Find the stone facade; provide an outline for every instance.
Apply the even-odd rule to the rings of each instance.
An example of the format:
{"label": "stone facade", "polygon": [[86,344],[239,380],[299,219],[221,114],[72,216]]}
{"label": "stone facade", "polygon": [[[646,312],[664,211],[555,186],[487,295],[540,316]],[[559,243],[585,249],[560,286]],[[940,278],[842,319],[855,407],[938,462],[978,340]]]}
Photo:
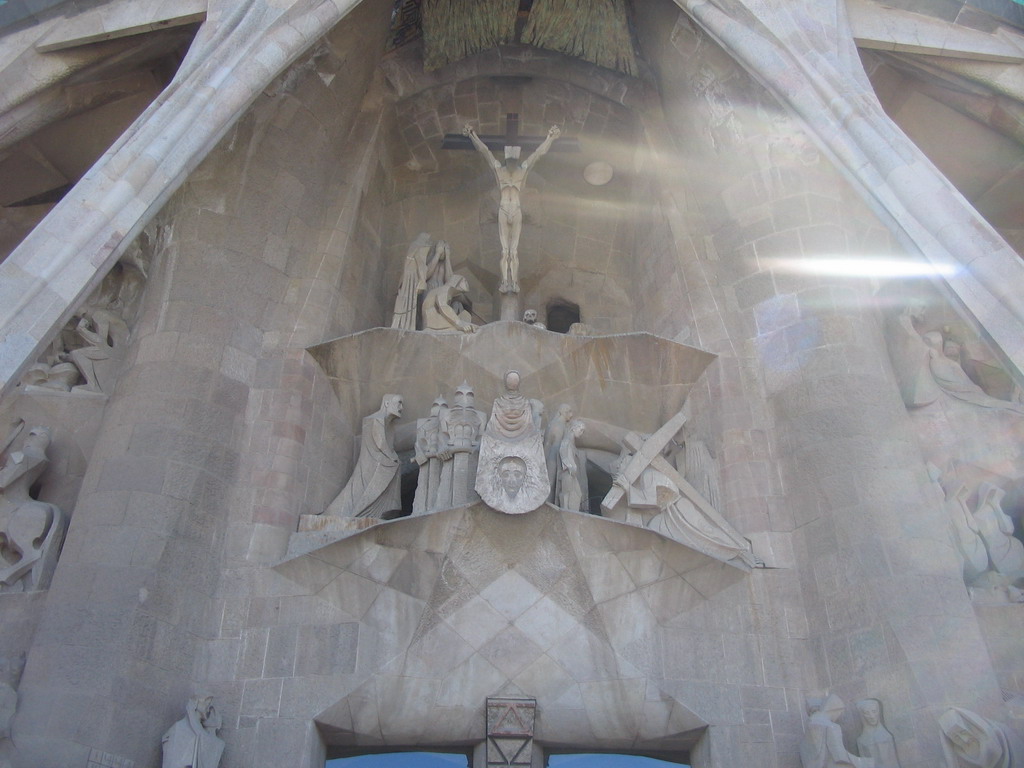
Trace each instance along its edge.
{"label": "stone facade", "polygon": [[[488,765],[489,702],[530,701],[532,764],[552,750],[614,750],[672,757],[699,767],[797,768],[814,732],[839,737],[856,757],[861,721],[853,702],[876,699],[902,768],[930,768],[951,759],[949,710],[997,734],[1024,733],[1021,576],[1011,570],[1024,504],[1024,429],[1019,428],[1024,340],[1019,213],[989,189],[1019,203],[1021,148],[1011,117],[1021,109],[1022,34],[1013,14],[987,15],[969,3],[928,16],[913,2],[894,10],[868,3],[633,2],[638,78],[523,44],[499,46],[426,73],[418,40],[388,51],[390,0],[65,4],[0,29],[0,81],[12,96],[0,105],[0,163],[30,170],[0,193],[20,206],[0,209],[0,466],[14,466],[31,426],[52,428],[47,468],[31,489],[32,503],[59,509],[71,521],[50,583],[0,589],[0,681],[17,695],[0,758],[19,768],[160,764],[161,739],[188,705],[209,715],[225,768],[321,767],[328,756],[393,747],[474,749],[474,766]],[[544,503],[508,516],[476,499],[413,516],[416,430],[440,395],[437,432],[466,382],[486,415],[515,369],[540,431],[569,403],[590,485],[584,513]],[[503,134],[508,113],[519,114],[519,134],[542,137],[555,124],[579,149],[547,154],[521,189],[520,294],[501,295],[495,179],[476,153],[440,148],[446,134]],[[450,269],[465,278],[472,333],[389,328],[410,245],[421,231],[450,244]],[[362,427],[390,392],[403,396],[385,446],[396,451],[403,513],[363,518],[323,516],[355,472],[374,462]],[[82,81],[117,107],[93,118],[113,138],[136,112],[139,118],[88,171],[59,164],[54,135],[70,140],[87,111]],[[723,556],[647,523],[668,511],[748,543],[742,557]],[[969,124],[973,168],[926,119],[947,109]],[[565,335],[506,319],[533,307],[544,324],[558,307],[578,308],[580,325]],[[621,479],[631,431],[654,446],[643,475]],[[939,363],[958,371],[995,404],[937,388]],[[125,328],[108,344],[82,335],[107,316]],[[975,524],[985,565],[969,573],[963,552]],[[907,374],[936,390],[929,403],[907,400]],[[939,333],[939,350],[894,342],[901,318],[912,342]],[[714,518],[688,501],[691,484],[715,501]],[[636,500],[644,482],[679,498]],[[0,498],[6,540],[19,507]],[[601,515],[602,496],[617,486],[621,505]],[[77,182],[58,204],[33,197]],[[106,384],[87,387],[99,359]]]}

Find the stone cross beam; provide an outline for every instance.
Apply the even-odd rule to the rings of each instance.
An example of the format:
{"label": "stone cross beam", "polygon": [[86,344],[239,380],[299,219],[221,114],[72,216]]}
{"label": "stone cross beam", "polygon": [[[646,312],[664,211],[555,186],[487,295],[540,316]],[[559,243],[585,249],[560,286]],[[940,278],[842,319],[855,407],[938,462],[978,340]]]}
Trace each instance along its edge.
{"label": "stone cross beam", "polygon": [[[479,135],[480,140],[492,151],[502,153],[505,147],[518,146],[523,148],[524,156],[539,146],[548,137],[544,136],[520,136],[519,131],[519,113],[506,113],[506,134],[495,134]],[[458,134],[445,134],[440,149],[451,150],[474,150],[474,146],[468,136],[458,132]],[[552,144],[550,151],[555,152],[580,152],[579,144],[576,138],[560,138]]]}

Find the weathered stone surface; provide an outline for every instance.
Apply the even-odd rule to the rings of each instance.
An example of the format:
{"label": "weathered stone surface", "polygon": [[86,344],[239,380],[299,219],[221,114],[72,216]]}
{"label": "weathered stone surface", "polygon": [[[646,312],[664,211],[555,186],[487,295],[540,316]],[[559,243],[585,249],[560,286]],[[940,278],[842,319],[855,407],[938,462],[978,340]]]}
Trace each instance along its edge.
{"label": "weathered stone surface", "polygon": [[[937,720],[950,705],[1019,727],[1021,605],[1008,602],[1018,554],[1005,517],[1018,518],[1021,447],[1013,429],[1021,348],[1021,267],[1006,241],[1022,244],[1019,33],[964,2],[900,4],[918,16],[868,5],[819,0],[790,3],[652,1],[631,4],[644,67],[637,79],[516,43],[425,73],[418,41],[386,52],[391,1],[112,2],[56,10],[0,38],[0,255],[42,222],[0,265],[0,371],[8,385],[50,348],[39,382],[67,385],[53,337],[88,311],[89,354],[111,352],[86,297],[153,216],[166,234],[129,336],[117,339],[117,377],[94,370],[104,396],[23,387],[0,405],[2,418],[54,425],[56,438],[37,498],[69,513],[69,534],[48,592],[0,595],[0,682],[17,691],[17,710],[0,758],[21,766],[159,764],[159,737],[197,690],[217,697],[226,768],[319,767],[332,749],[482,745],[488,696],[537,698],[536,746],[666,752],[699,768],[799,766],[806,693],[832,689],[849,701],[877,695],[902,768],[933,768],[944,760]],[[467,381],[477,397],[460,422],[471,464],[473,414],[493,404],[511,367],[551,417],[566,402],[586,428],[575,444],[596,512],[626,431],[653,433],[687,402],[693,416],[655,457],[764,551],[765,569],[724,563],[644,528],[550,506],[508,517],[451,488],[450,507],[393,521],[323,518],[359,461],[361,421],[391,391],[406,396],[392,445],[403,509],[432,511],[415,500],[417,421]],[[503,294],[497,189],[476,154],[440,151],[441,138],[469,124],[497,133],[514,110],[526,135],[557,126],[581,151],[546,154],[520,191],[519,294]],[[911,285],[882,271],[936,265],[917,281],[939,285],[922,333],[942,333],[925,372],[960,392],[908,410],[885,338],[885,319]],[[383,328],[418,302],[407,255],[420,231],[442,238],[473,334]],[[972,601],[964,576],[1001,578],[1002,603]],[[8,204],[83,176],[61,202],[12,209]],[[141,111],[143,116],[89,171],[77,143],[105,144]],[[826,728],[852,746],[858,728],[852,710]],[[984,408],[953,363],[997,405],[985,419],[963,410]],[[48,130],[74,112],[97,130]],[[206,11],[202,27],[147,31]],[[901,55],[855,50],[855,35]],[[564,460],[561,502],[577,503]],[[552,428],[544,466],[567,436]],[[629,515],[664,515],[671,501]]]}

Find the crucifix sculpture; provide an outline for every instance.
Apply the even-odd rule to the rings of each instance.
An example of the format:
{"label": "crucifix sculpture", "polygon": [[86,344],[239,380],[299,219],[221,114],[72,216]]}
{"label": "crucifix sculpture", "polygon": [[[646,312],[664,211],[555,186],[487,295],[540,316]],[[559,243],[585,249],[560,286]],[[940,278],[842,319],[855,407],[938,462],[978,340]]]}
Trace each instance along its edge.
{"label": "crucifix sculpture", "polygon": [[[500,193],[498,213],[499,235],[502,252],[500,265],[501,277],[498,291],[504,294],[515,294],[519,293],[518,276],[518,245],[522,227],[522,213],[520,197],[528,172],[542,156],[548,152],[560,134],[560,129],[553,125],[545,138],[518,136],[518,114],[510,113],[506,116],[507,132],[505,136],[479,136],[470,124],[465,126],[463,135],[469,139],[470,147],[465,146],[464,141],[457,140],[463,137],[446,136],[441,148],[455,149],[474,148],[483,155],[494,172]],[[536,145],[536,149],[520,164],[519,159],[523,147]],[[491,149],[502,149],[504,153],[504,165],[493,156]]]}

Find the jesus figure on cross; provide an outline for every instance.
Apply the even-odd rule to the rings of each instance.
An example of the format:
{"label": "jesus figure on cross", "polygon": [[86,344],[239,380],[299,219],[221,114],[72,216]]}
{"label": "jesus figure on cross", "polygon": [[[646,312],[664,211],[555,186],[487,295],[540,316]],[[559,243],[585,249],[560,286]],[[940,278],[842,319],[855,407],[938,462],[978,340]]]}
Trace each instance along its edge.
{"label": "jesus figure on cross", "polygon": [[547,153],[553,143],[560,135],[560,129],[556,126],[551,127],[546,138],[524,162],[518,163],[521,146],[505,146],[505,165],[498,161],[470,125],[466,125],[463,132],[472,142],[474,146],[487,160],[495,174],[500,193],[500,199],[498,213],[499,235],[502,251],[500,266],[502,276],[498,291],[504,294],[515,294],[519,292],[518,277],[518,245],[522,227],[522,213],[520,195],[528,172],[540,157]]}

